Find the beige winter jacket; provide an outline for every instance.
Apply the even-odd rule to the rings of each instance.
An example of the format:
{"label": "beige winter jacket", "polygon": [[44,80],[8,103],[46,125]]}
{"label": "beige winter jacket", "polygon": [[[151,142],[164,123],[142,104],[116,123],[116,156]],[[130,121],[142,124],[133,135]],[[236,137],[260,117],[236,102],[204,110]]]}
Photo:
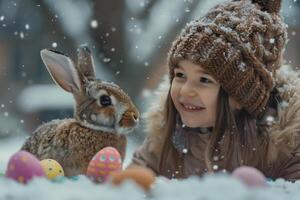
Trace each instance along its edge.
{"label": "beige winter jacket", "polygon": [[[270,140],[266,146],[265,159],[262,159],[260,164],[256,167],[260,170],[268,177],[273,179],[282,178],[292,181],[300,179],[300,89],[300,77],[299,72],[294,71],[287,67],[282,67],[278,72],[276,80],[276,86],[284,103],[278,111],[278,119],[271,126],[268,132]],[[158,102],[155,102],[146,115],[147,125],[147,130],[148,134],[142,146],[138,148],[133,157],[132,163],[135,164],[145,166],[153,170],[157,175],[161,175],[170,178],[184,178],[193,175],[203,175],[206,171],[206,167],[204,161],[204,150],[210,134],[188,134],[189,147],[188,151],[183,154],[178,153],[177,149],[173,148],[166,150],[168,154],[163,166],[160,167],[164,141],[167,139],[164,134],[164,104],[169,86],[167,83],[162,84],[157,93],[157,98]],[[216,165],[214,168],[217,171],[223,170]]]}

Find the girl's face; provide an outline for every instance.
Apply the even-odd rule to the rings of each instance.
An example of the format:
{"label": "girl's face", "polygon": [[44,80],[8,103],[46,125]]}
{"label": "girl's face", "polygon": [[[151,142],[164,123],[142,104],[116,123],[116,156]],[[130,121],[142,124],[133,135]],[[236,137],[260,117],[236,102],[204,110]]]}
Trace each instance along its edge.
{"label": "girl's face", "polygon": [[220,86],[216,80],[210,75],[200,66],[193,63],[187,60],[183,60],[178,63],[178,67],[173,70],[175,75],[171,87],[171,97],[174,104],[181,117],[183,123],[187,126],[192,128],[199,127],[213,127],[215,123],[216,118],[217,102]]}

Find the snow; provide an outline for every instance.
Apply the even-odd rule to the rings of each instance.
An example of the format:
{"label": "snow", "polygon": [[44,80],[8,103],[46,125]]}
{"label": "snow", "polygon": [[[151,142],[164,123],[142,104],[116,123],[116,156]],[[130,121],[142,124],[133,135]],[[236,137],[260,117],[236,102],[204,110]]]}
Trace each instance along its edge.
{"label": "snow", "polygon": [[98,26],[98,21],[94,19],[94,20],[91,21],[90,24],[92,28],[97,28]]}
{"label": "snow", "polygon": [[115,186],[110,183],[100,184],[94,184],[84,176],[80,176],[78,180],[65,180],[61,182],[52,182],[43,178],[35,179],[25,186],[3,177],[0,178],[0,199],[20,200],[33,199],[42,199],[46,200],[55,199],[100,199],[113,200],[128,199],[132,200],[137,199],[149,199],[172,200],[192,199],[220,200],[224,199],[239,200],[255,200],[270,199],[274,200],[287,199],[298,199],[300,194],[300,182],[292,183],[281,180],[280,179],[275,182],[268,182],[267,188],[248,188],[236,179],[227,175],[217,174],[219,175],[208,175],[203,178],[193,177],[183,180],[168,180],[162,177],[158,177],[149,192],[144,191],[132,181],[128,181],[120,186]]}
{"label": "snow", "polygon": [[[51,108],[56,109],[65,108],[72,109],[75,103],[73,98],[72,95],[66,92],[54,84],[48,85],[37,85],[36,83],[36,85],[28,87],[24,89],[23,90],[18,98],[17,103],[18,107],[24,112],[34,112],[48,108],[48,109]],[[56,98],[59,96],[61,98]]]}
{"label": "snow", "polygon": [[56,47],[58,46],[56,42],[53,42],[51,46],[54,48],[58,48]]}
{"label": "snow", "polygon": [[[155,182],[152,186],[152,189],[147,193],[132,181],[128,181],[119,186],[115,186],[110,183],[100,184],[96,184],[92,182],[84,176],[79,176],[77,180],[69,179],[63,179],[60,181],[53,182],[43,178],[33,179],[29,184],[25,185],[20,184],[3,176],[0,176],[0,199],[20,200],[35,199],[41,199],[45,200],[56,199],[74,199],[78,200],[85,199],[100,199],[113,200],[128,199],[132,200],[137,199],[146,199],[173,200],[192,199],[220,200],[224,199],[239,200],[257,200],[268,199],[277,200],[286,199],[295,200],[299,198],[300,194],[300,181],[295,183],[287,182],[281,179],[274,181],[276,182],[268,181],[268,188],[249,188],[245,186],[239,181],[223,173],[214,175],[207,175],[202,178],[197,177],[193,177],[183,180],[169,180],[163,177],[157,177]],[[24,135],[23,137],[14,137],[0,140],[0,173],[4,173],[9,157],[20,148],[25,139]],[[129,140],[129,146],[124,166],[128,165],[136,145]]]}

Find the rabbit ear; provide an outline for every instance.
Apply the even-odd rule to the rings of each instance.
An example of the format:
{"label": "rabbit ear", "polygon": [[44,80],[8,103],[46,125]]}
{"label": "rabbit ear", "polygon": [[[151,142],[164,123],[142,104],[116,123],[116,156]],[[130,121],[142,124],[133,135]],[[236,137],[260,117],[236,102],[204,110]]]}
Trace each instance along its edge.
{"label": "rabbit ear", "polygon": [[278,14],[280,12],[281,4],[281,0],[252,0],[253,3],[256,3],[261,6],[261,10],[269,12],[269,13],[273,13]]}
{"label": "rabbit ear", "polygon": [[58,85],[68,92],[75,93],[79,92],[80,88],[80,83],[77,71],[76,70],[73,62],[70,58],[59,52],[45,49],[41,51],[41,57],[48,71],[57,85]]}
{"label": "rabbit ear", "polygon": [[87,79],[95,79],[95,69],[92,55],[90,50],[87,45],[81,45],[78,49],[78,68],[79,74],[81,81]]}

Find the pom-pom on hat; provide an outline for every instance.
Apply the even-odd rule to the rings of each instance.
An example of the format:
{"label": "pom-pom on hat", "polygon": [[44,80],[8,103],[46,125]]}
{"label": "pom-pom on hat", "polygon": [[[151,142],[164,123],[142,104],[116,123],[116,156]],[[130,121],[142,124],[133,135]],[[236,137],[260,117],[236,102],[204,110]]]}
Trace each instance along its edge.
{"label": "pom-pom on hat", "polygon": [[287,38],[287,33],[286,26],[279,15],[281,0],[238,0],[220,4],[211,9],[207,14],[200,18],[189,23],[173,43],[169,53],[168,62],[170,70],[170,76],[171,82],[174,77],[174,69],[180,60],[187,59],[199,65],[212,75],[220,84],[223,89],[233,98],[240,103],[243,108],[253,117],[259,117],[263,114],[271,92],[275,86],[276,70],[282,65],[282,57]]}

